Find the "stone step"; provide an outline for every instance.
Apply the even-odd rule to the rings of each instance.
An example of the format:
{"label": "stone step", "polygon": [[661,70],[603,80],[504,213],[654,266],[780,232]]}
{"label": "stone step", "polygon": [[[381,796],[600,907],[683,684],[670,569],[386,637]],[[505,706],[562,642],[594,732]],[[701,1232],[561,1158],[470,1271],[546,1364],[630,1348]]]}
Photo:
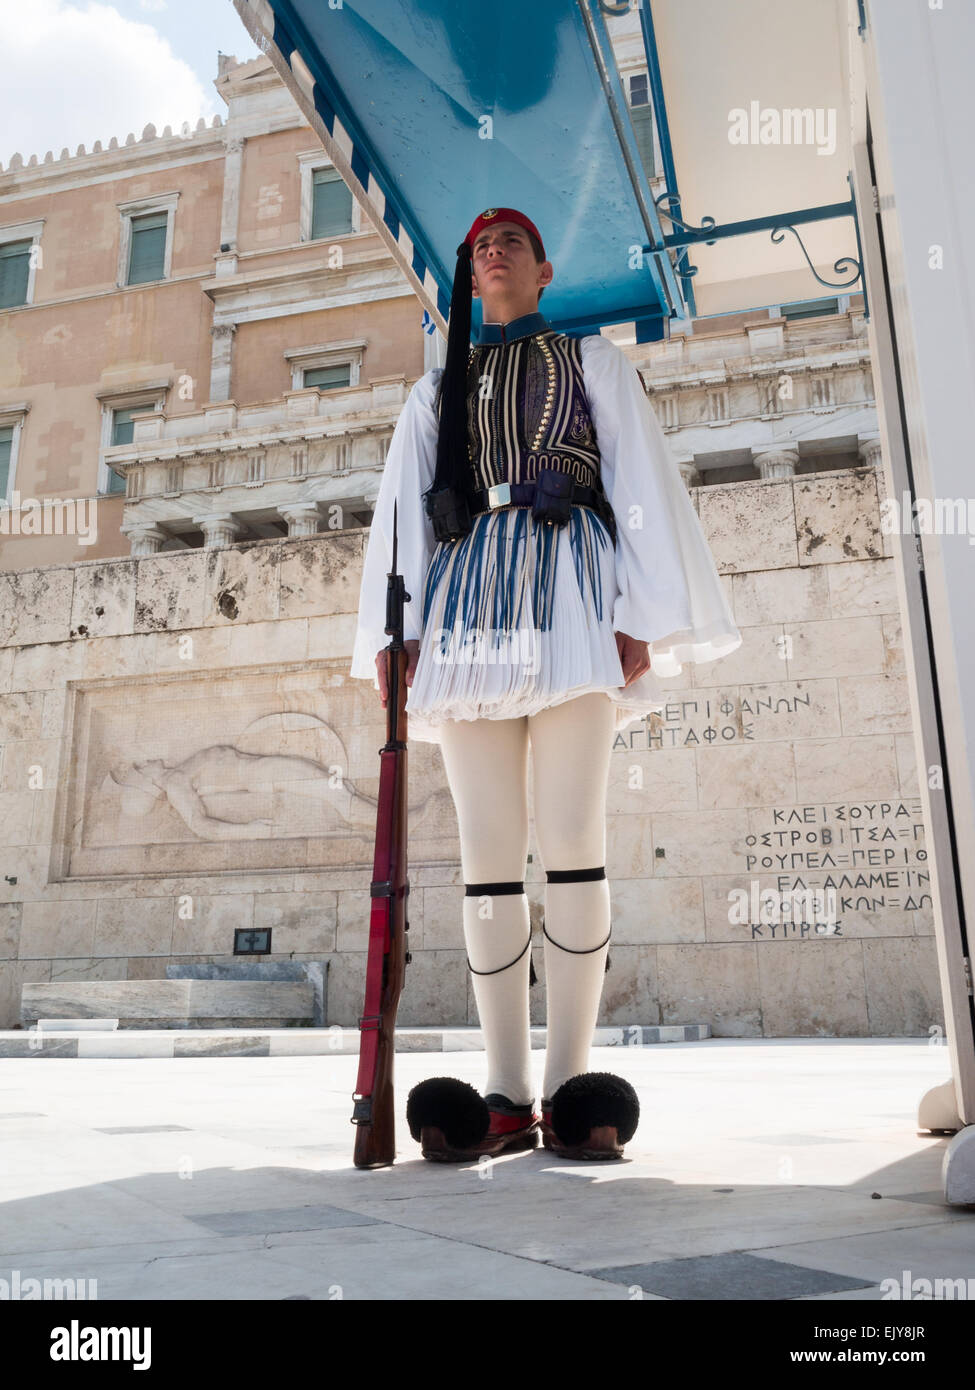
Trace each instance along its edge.
{"label": "stone step", "polygon": [[44,1018],[38,1020],[36,1025],[38,1032],[76,1032],[80,1031],[97,1032],[115,1031],[118,1027],[118,1019],[96,1018]]}
{"label": "stone step", "polygon": [[[198,1028],[189,1033],[171,1029],[95,1033],[0,1030],[0,1058],[32,1057],[110,1058],[114,1057],[321,1056],[358,1055],[360,1038],[359,1028],[334,1026],[327,1028],[296,1028],[266,1029],[245,1026],[231,1029]],[[600,1026],[595,1031],[593,1046],[631,1047],[702,1041],[711,1037],[709,1024],[661,1025]],[[485,1043],[479,1027],[405,1027],[395,1030],[396,1052],[431,1052],[482,1051]],[[545,1049],[546,1028],[531,1028],[532,1049]]]}
{"label": "stone step", "polygon": [[23,985],[21,997],[21,1018],[24,1025],[55,1018],[116,1018],[120,1029],[232,1028],[241,1023],[258,1028],[311,1026],[315,1018],[315,989],[311,983],[257,980],[160,979],[121,981],[80,981]]}

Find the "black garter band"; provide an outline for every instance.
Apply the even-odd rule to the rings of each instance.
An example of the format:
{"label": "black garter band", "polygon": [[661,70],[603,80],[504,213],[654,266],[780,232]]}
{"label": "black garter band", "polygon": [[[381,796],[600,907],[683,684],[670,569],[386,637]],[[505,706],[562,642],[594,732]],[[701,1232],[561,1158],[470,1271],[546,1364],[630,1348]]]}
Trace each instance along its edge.
{"label": "black garter band", "polygon": [[[547,870],[547,882],[558,882],[593,881],[606,879],[605,865],[593,868],[577,870]],[[543,921],[542,931],[547,940],[559,949],[572,954],[589,954],[600,950],[609,943],[612,933],[612,928],[604,941],[595,947],[582,950],[574,948],[568,948],[554,940],[547,931]],[[610,959],[607,954],[606,971],[610,969]]]}
{"label": "black garter band", "polygon": [[[519,894],[524,892],[524,881],[498,881],[482,883],[469,883],[465,885],[465,896]],[[547,870],[547,881],[560,883],[602,880],[606,878],[605,865],[577,870]],[[574,954],[590,954],[602,949],[610,942],[612,930],[604,941],[595,947],[582,950],[564,947],[550,936],[543,923],[543,935],[558,949]],[[470,965],[469,956],[466,961],[472,974],[489,975],[500,973],[517,963],[531,946],[531,932],[528,941],[517,957],[506,965],[490,971],[477,971]],[[536,982],[534,967],[530,961],[531,985]],[[606,971],[610,969],[610,960],[607,954]]]}
{"label": "black garter band", "polygon": [[[524,893],[524,880],[520,881],[504,881],[481,883],[465,884],[465,896],[520,894]],[[529,928],[529,936],[524,947],[517,957],[506,965],[494,970],[486,971],[475,970],[470,964],[469,955],[466,959],[470,972],[478,975],[491,975],[502,972],[517,963],[525,954],[531,944],[531,932]],[[533,964],[530,961],[530,986],[537,982]]]}

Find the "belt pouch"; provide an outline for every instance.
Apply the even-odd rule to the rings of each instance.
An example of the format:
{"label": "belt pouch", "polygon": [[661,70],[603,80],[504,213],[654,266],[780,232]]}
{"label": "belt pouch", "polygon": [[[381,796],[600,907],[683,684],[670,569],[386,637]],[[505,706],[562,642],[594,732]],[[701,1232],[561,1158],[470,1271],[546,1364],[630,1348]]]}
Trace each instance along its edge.
{"label": "belt pouch", "polygon": [[423,494],[426,513],[432,522],[435,539],[439,541],[453,540],[469,533],[472,529],[472,521],[468,497],[452,488],[448,487],[435,491],[431,488]]}
{"label": "belt pouch", "polygon": [[541,467],[537,472],[532,514],[535,521],[545,521],[563,525],[570,521],[574,481],[570,475],[548,467]]}

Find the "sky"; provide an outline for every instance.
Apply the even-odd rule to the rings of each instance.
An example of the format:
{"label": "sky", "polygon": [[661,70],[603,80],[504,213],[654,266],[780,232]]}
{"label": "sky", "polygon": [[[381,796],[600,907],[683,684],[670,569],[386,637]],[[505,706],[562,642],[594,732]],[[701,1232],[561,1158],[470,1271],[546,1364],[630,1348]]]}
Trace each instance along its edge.
{"label": "sky", "polygon": [[177,132],[185,120],[193,127],[202,115],[209,125],[215,113],[226,119],[226,107],[214,88],[218,50],[247,61],[259,54],[230,0],[41,0],[0,0],[0,46],[4,58],[0,97],[0,160],[5,168],[14,152],[41,160],[49,149],[56,159],[65,145],[73,155],[82,142],[89,151],[97,139],[106,147],[114,135],[121,145],[130,131],[138,138],[150,121],[160,134],[167,123]]}

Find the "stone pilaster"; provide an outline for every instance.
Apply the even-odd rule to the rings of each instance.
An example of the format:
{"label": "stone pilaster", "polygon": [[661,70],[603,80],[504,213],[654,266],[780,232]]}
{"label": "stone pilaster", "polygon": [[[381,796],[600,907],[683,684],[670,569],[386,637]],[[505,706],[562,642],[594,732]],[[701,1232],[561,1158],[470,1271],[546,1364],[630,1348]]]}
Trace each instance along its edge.
{"label": "stone pilaster", "polygon": [[225,150],[223,196],[221,215],[220,246],[229,246],[231,252],[235,252],[237,242],[242,165],[245,140],[239,137],[229,137],[225,142]]}
{"label": "stone pilaster", "polygon": [[221,402],[231,398],[231,380],[233,337],[237,326],[230,323],[214,324],[211,330],[212,347],[211,355],[210,402]]}

